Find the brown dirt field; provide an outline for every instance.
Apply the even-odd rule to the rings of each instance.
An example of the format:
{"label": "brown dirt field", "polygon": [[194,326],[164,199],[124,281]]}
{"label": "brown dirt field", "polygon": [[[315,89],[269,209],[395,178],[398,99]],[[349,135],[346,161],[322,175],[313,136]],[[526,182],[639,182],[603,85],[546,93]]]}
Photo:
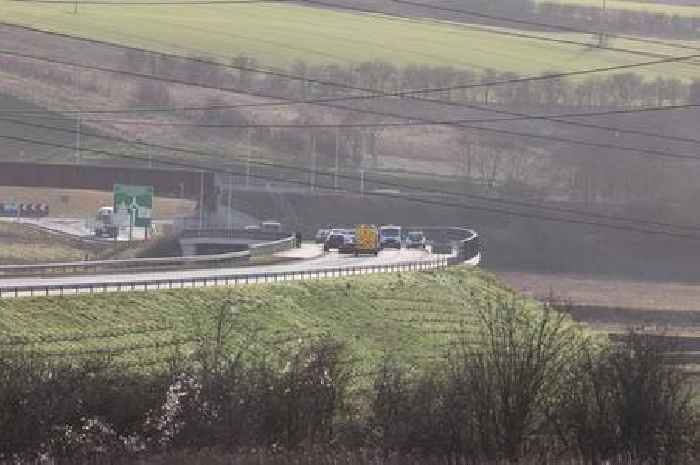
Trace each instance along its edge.
{"label": "brown dirt field", "polygon": [[588,275],[566,274],[544,274],[520,272],[500,272],[496,274],[509,286],[525,294],[538,298],[546,298],[551,295],[555,299],[568,301],[577,306],[590,306],[654,311],[661,310],[693,312],[700,311],[700,284],[598,278]]}
{"label": "brown dirt field", "polygon": [[[28,188],[0,186],[0,202],[15,200],[20,203],[26,202],[45,203],[49,205],[50,217],[79,217],[84,218],[93,217],[100,206],[110,205],[112,201],[112,193],[103,191],[61,189],[39,188]],[[163,219],[184,216],[194,211],[195,204],[192,200],[163,198],[158,197],[154,198],[154,219]]]}

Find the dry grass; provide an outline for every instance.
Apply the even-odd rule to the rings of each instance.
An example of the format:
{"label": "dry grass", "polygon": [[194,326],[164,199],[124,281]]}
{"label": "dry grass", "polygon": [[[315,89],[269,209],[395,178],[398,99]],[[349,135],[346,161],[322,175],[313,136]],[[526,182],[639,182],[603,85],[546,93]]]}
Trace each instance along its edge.
{"label": "dry grass", "polygon": [[[8,201],[14,199],[18,202],[25,202],[48,203],[51,217],[75,217],[92,218],[100,206],[112,204],[112,193],[103,191],[61,189],[41,188],[31,188],[0,186],[0,201]],[[161,219],[187,215],[195,210],[195,202],[184,199],[174,199],[155,197],[154,202],[154,219]]]}
{"label": "dry grass", "polygon": [[9,222],[0,222],[0,264],[4,265],[76,261],[85,259],[86,256],[92,259],[108,258],[115,254],[120,253],[125,245],[114,246],[110,244],[88,244],[53,235],[31,225]]}

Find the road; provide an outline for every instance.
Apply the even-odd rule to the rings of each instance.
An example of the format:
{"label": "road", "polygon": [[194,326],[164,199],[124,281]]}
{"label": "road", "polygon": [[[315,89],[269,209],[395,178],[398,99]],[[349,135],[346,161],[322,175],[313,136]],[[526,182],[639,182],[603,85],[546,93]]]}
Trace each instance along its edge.
{"label": "road", "polygon": [[[100,241],[113,242],[112,238],[99,238],[94,235],[94,221],[81,218],[69,218],[46,217],[42,218],[0,218],[0,221],[15,222],[34,225],[42,228],[48,231],[73,236],[77,238],[95,241]],[[144,240],[144,228],[134,228],[132,232],[132,240]],[[121,228],[118,241],[128,241],[129,237],[128,228]],[[161,220],[153,221],[157,228],[160,224],[169,224],[173,221]]]}
{"label": "road", "polygon": [[[3,297],[14,297],[13,288],[32,287],[38,289],[37,295],[45,295],[41,288],[52,287],[50,295],[63,294],[59,287],[66,287],[68,293],[75,293],[75,287],[83,287],[79,292],[91,292],[91,286],[98,292],[115,292],[134,288],[145,288],[145,283],[152,284],[155,280],[163,283],[160,287],[167,287],[167,281],[201,280],[202,285],[213,285],[215,276],[223,284],[222,277],[233,279],[253,274],[276,273],[286,273],[346,269],[357,267],[397,265],[418,262],[428,264],[447,255],[434,255],[422,250],[404,250],[384,250],[377,256],[366,256],[356,257],[330,253],[320,257],[291,263],[274,265],[173,271],[141,272],[122,272],[92,276],[28,277],[0,279],[0,288],[4,293]],[[29,290],[18,292],[17,297],[33,295]],[[212,279],[209,284],[203,284],[203,280],[208,278]],[[175,287],[192,287],[200,284],[186,286],[179,284]],[[116,286],[120,283],[129,283],[129,286]],[[261,278],[251,282],[257,282],[265,279]],[[149,288],[159,287],[153,285]]]}

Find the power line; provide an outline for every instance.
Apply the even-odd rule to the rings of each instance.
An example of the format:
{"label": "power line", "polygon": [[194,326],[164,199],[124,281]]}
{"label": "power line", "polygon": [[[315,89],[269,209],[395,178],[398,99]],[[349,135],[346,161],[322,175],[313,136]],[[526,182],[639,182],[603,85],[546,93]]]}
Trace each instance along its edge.
{"label": "power line", "polygon": [[[502,16],[495,15],[472,10],[467,10],[417,2],[408,0],[389,0],[395,3],[419,7],[431,10],[453,13],[495,21],[573,33],[595,36],[599,35],[603,31],[590,30],[562,25]],[[568,41],[550,38],[484,28],[477,28],[484,31],[496,31],[493,33],[538,40],[555,41],[562,43],[581,45],[589,47],[626,53],[644,54],[648,52],[635,51],[628,49],[603,46],[599,44],[590,44],[573,41]],[[606,31],[605,36],[622,39],[634,42],[659,45],[681,49],[700,50],[700,48],[680,43],[620,34],[613,34]],[[314,4],[328,8],[374,14],[412,19],[414,17],[380,11],[331,3],[320,0],[298,0],[305,3]]]}
{"label": "power line", "polygon": [[[600,34],[604,34],[608,37],[617,38],[635,42],[659,45],[681,49],[696,50],[700,50],[700,47],[696,47],[682,43],[665,41],[657,39],[652,39],[622,34],[614,34],[607,31],[588,30],[579,28],[556,24],[546,23],[535,21],[523,20],[515,18],[491,15],[465,10],[426,4],[409,0],[389,0],[395,3],[417,6],[424,8],[440,10],[471,16],[481,15],[482,18],[487,19],[525,25],[533,27],[540,27],[562,31],[591,35],[595,36]],[[606,47],[595,47],[604,49]]]}
{"label": "power line", "polygon": [[[580,211],[572,209],[553,207],[545,207],[525,202],[490,198],[486,196],[445,191],[433,189],[417,189],[409,185],[384,181],[373,181],[373,183],[387,187],[406,188],[428,194],[437,194],[478,199],[478,200],[542,210],[548,209],[570,214],[607,219],[625,222],[634,222],[651,226],[668,227],[675,229],[681,229],[700,230],[700,226],[675,225],[667,223]],[[547,216],[536,214],[495,208],[454,203],[397,195],[381,192],[362,192],[366,195],[381,196],[430,204],[479,210],[495,213],[562,222],[570,222],[581,224],[597,225],[619,229],[618,226],[625,226],[621,229],[627,229],[628,225],[614,225],[583,220]],[[236,172],[220,167],[215,168],[183,161],[177,161],[123,154],[97,149],[84,149],[92,153],[132,160],[154,162],[162,164],[203,171],[240,176],[244,175],[256,178],[306,186],[311,185],[310,181],[304,181],[285,179],[262,175],[255,175],[251,173]],[[32,139],[0,135],[0,139],[4,139],[57,148],[71,149],[71,146]],[[262,162],[254,162],[257,165],[325,175],[331,175],[332,173],[279,164]],[[209,156],[217,156],[213,153],[135,142],[137,144],[187,153]],[[636,232],[665,233],[685,238],[700,238],[696,236],[674,232],[633,228]],[[359,176],[340,175],[343,179],[359,180]],[[333,190],[334,186],[320,186],[317,187]],[[346,192],[358,192],[345,189]],[[120,141],[128,144],[132,142]]]}
{"label": "power line", "polygon": [[[560,73],[488,83],[481,83],[456,86],[389,93],[379,92],[373,89],[360,88],[327,81],[296,76],[286,73],[232,65],[227,65],[196,58],[184,58],[187,60],[210,65],[253,72],[307,82],[368,92],[372,95],[364,96],[336,97],[303,101],[290,101],[281,97],[273,97],[249,91],[245,93],[252,95],[286,100],[282,103],[272,102],[248,104],[248,107],[277,106],[303,103],[320,105],[331,102],[392,97],[408,97],[423,101],[477,109],[484,111],[497,111],[467,104],[436,99],[416,98],[414,95],[423,93],[472,88],[488,85],[502,85],[510,83],[530,81],[577,75],[583,73],[609,71],[613,69],[619,69],[682,61],[700,56],[695,55],[683,57],[671,57],[653,62],[639,63],[575,72]],[[548,117],[531,115],[523,113],[503,112],[503,114],[517,115],[527,119],[531,118],[548,120],[562,124],[619,132],[627,132],[638,135],[663,138],[678,141],[696,143],[696,141],[672,136],[665,136],[648,132],[598,126],[584,123],[559,120]],[[88,39],[76,38],[72,36],[67,36],[79,40],[106,44],[119,48],[134,49],[134,48]],[[165,79],[137,73],[141,78],[165,80]],[[363,110],[339,106],[342,109],[348,111],[362,112]],[[151,52],[169,57],[174,55],[158,52]],[[242,93],[244,92],[234,88],[234,92]],[[145,53],[145,49],[135,49]],[[239,105],[238,108],[242,108],[246,105]],[[202,85],[189,83],[187,85]],[[66,36],[63,34],[56,34],[60,36]],[[76,64],[72,66],[82,66]]]}
{"label": "power line", "polygon": [[[509,115],[522,117],[525,119],[541,119],[563,124],[610,131],[620,133],[628,133],[650,137],[654,137],[683,142],[697,143],[697,140],[688,138],[682,138],[674,136],[666,136],[654,133],[644,131],[623,129],[577,122],[567,121],[544,116],[540,116],[530,115],[526,113],[519,113],[504,111],[500,111],[484,107],[462,103],[433,99],[428,99],[422,98],[418,100],[475,109],[482,111],[490,111]],[[382,93],[378,95],[346,97],[342,97],[326,99],[320,99],[313,103],[340,101],[358,99],[377,98],[397,96],[409,96],[415,93],[422,92],[426,90],[421,91],[410,91],[399,93]],[[244,67],[238,67],[230,65],[224,65],[206,60],[196,59],[191,60],[198,62],[205,62],[210,65],[241,69],[253,72],[261,72],[291,79],[299,80],[299,76],[291,76],[285,73],[281,73]],[[338,83],[332,83],[315,79],[301,78],[304,82],[312,82],[324,85],[331,85],[339,88]],[[430,92],[435,92],[484,85],[483,84],[473,84],[466,86],[453,86],[449,88],[435,89],[431,89]],[[670,57],[664,54],[667,58],[654,63],[688,60],[688,57]],[[377,93],[372,89],[365,89],[343,85],[342,87],[368,92]],[[251,104],[257,106],[278,106],[277,103],[268,103],[261,104]],[[332,5],[312,0],[304,0],[313,3],[318,3],[324,6],[330,6]],[[87,39],[88,42],[94,42],[103,43],[100,41],[95,41],[91,39]],[[560,74],[574,75],[575,71],[570,73],[560,73]],[[352,109],[344,108],[342,109],[353,111],[359,111],[356,109]],[[624,66],[638,66],[641,64],[623,65]],[[649,66],[651,63],[645,63],[644,66]],[[362,10],[362,9],[348,7],[348,8]],[[536,78],[523,78],[526,79],[537,79]],[[427,6],[422,4],[416,4],[422,6]],[[154,53],[162,54],[159,51]],[[265,96],[267,99],[271,96]],[[143,51],[145,49],[137,49]],[[551,74],[548,78],[552,78]],[[622,67],[615,67],[619,69]]]}
{"label": "power line", "polygon": [[[393,92],[376,95],[377,91],[373,89],[363,89],[327,80],[299,76],[276,70],[251,67],[222,63],[210,60],[135,47],[94,39],[81,37],[69,34],[50,31],[4,22],[0,22],[0,26],[6,26],[98,45],[102,45],[154,55],[163,56],[201,64],[265,75],[313,84],[325,86],[370,92],[372,95],[367,95],[336,97],[303,102],[299,103],[318,103],[351,100],[373,99],[379,97],[400,97],[430,93],[517,84],[527,82],[555,79],[592,74],[633,69],[664,64],[684,62],[700,58],[700,54],[694,54],[682,56],[673,56],[665,55],[657,60],[604,67],[591,68],[583,70],[562,72],[516,78],[512,78],[489,82],[473,83],[442,87]],[[263,104],[251,104],[255,106],[276,106],[276,102]],[[282,98],[263,95],[267,98]]]}
{"label": "power line", "polygon": [[[463,27],[489,33],[569,45],[590,47],[617,52],[652,57],[667,57],[670,55],[622,48],[591,44],[567,39],[540,36],[518,32],[493,29],[471,25],[460,25]],[[436,10],[444,11],[493,20],[579,33],[596,36],[599,32],[578,29],[564,26],[497,16],[474,11],[462,10],[407,1],[391,0],[397,3],[401,3]],[[266,3],[282,3],[290,2],[294,0],[211,0],[155,1],[119,1],[115,2],[96,0],[79,1],[79,4],[111,6],[146,5],[206,5],[229,4]],[[389,13],[384,11],[330,3],[318,0],[299,0],[294,3],[303,3],[341,10],[382,15],[386,17],[398,17],[404,19],[415,19],[410,16]],[[700,49],[692,46],[630,36],[608,34],[608,36],[622,38],[626,40],[663,45],[671,47],[695,50]],[[75,0],[11,0],[17,3],[66,4],[76,4]]]}
{"label": "power line", "polygon": [[[449,126],[465,123],[493,123],[542,120],[580,127],[607,131],[622,134],[630,134],[650,137],[677,142],[700,144],[700,139],[660,134],[653,132],[600,125],[582,122],[562,120],[562,116],[556,115],[536,115],[495,109],[478,105],[459,103],[458,106],[488,112],[492,112],[514,116],[510,118],[485,118],[442,120],[423,122],[412,121],[406,122],[343,123],[203,123],[176,121],[133,120],[101,118],[86,118],[81,115],[81,121],[94,123],[105,122],[120,125],[131,125],[165,127],[190,127],[215,129],[220,128],[259,129],[316,129],[393,128],[436,126]],[[75,118],[49,117],[40,117],[40,119],[63,121],[73,121]],[[564,117],[579,117],[596,115],[589,113],[572,113]],[[626,111],[624,114],[652,111],[645,109]],[[602,112],[597,115],[621,114],[619,112]],[[688,108],[696,108],[700,105],[694,104],[684,106]]]}
{"label": "power line", "polygon": [[[184,58],[187,60],[210,65],[271,75],[284,78],[366,92],[372,94],[367,96],[336,97],[304,101],[294,101],[294,104],[301,103],[322,105],[330,102],[391,97],[407,97],[422,101],[475,109],[522,117],[526,119],[541,119],[563,124],[622,133],[626,132],[631,134],[654,137],[683,142],[697,143],[697,140],[672,136],[666,136],[644,131],[623,129],[562,120],[549,117],[497,110],[465,103],[415,97],[415,94],[480,87],[485,83],[478,83],[458,86],[389,93],[380,92],[373,89],[361,88],[327,81],[296,76],[285,73],[248,67],[222,64],[206,60],[194,58]],[[671,57],[653,62],[639,63],[604,68],[608,71],[613,68],[618,69],[681,61],[700,56],[700,54],[686,57]],[[252,104],[248,107],[291,105],[288,99],[250,92],[244,92],[234,88],[235,92],[264,97],[282,99],[287,102],[281,103],[271,102]],[[194,84],[181,81],[155,77],[138,73],[132,73],[140,77],[150,79],[167,80],[171,82],[202,86],[201,84]],[[509,80],[512,84],[516,81],[522,82],[526,79],[532,81],[543,76]],[[91,39],[76,38],[76,40],[106,44],[108,43]],[[359,109],[339,106],[345,111],[367,112]],[[571,76],[582,72],[557,73],[557,76]],[[121,45],[109,44],[114,47],[132,49]],[[174,56],[158,52],[151,52],[159,55]],[[85,65],[62,63],[80,67]],[[547,75],[548,80],[556,75]],[[135,49],[145,53],[145,49]],[[498,85],[503,85],[505,81],[501,81]],[[118,71],[122,73],[131,73],[126,71]],[[601,67],[595,72],[600,72]],[[217,86],[206,86],[210,88]]]}
{"label": "power line", "polygon": [[[462,27],[493,34],[566,45],[573,45],[641,56],[652,57],[669,57],[670,55],[618,47],[605,46],[598,44],[592,44],[575,40],[550,37],[492,28],[461,24]],[[434,5],[428,6],[423,4],[410,2],[398,2],[402,3],[410,3],[428,8],[456,13],[488,19],[549,28],[554,29],[561,29],[563,26],[532,22],[505,17],[501,17],[475,12],[471,12]],[[341,10],[380,15],[387,18],[415,19],[414,17],[365,8],[335,4],[319,0],[298,0],[303,3]],[[597,32],[565,29],[569,32],[577,32],[589,35],[597,34]],[[700,49],[687,45],[679,44],[677,48],[696,50]],[[658,43],[650,38],[651,42],[640,38],[639,41],[648,43]],[[623,37],[627,40],[638,40],[631,37]],[[668,47],[673,47],[672,43],[665,43]],[[700,63],[690,63],[698,66]],[[623,36],[614,36],[621,38]],[[397,2],[399,0],[391,0]]]}
{"label": "power line", "polygon": [[[364,13],[379,14],[385,17],[399,17],[403,19],[415,19],[414,17],[357,7],[336,4],[318,0],[194,0],[172,1],[163,0],[159,1],[119,1],[111,2],[107,0],[84,0],[79,4],[116,6],[131,5],[196,5],[278,3],[305,3],[340,10],[345,10]],[[597,36],[601,31],[589,30],[561,25],[501,16],[470,10],[459,9],[405,0],[390,0],[395,3],[419,7],[439,11],[454,13],[491,20],[554,30]],[[603,46],[563,39],[558,39],[521,33],[485,28],[481,28],[470,25],[468,27],[490,33],[574,45],[579,45],[618,52],[660,57],[666,55],[615,47]],[[700,48],[685,44],[605,32],[606,36],[636,42],[660,45],[681,49],[700,50]],[[75,4],[75,0],[10,0],[17,3],[68,4]]]}
{"label": "power line", "polygon": [[[533,115],[494,109],[475,105],[472,108],[483,111],[494,112],[516,116],[512,118],[498,118],[443,120],[439,120],[428,122],[387,122],[365,123],[203,123],[176,121],[160,121],[133,119],[86,118],[81,116],[81,122],[87,122],[98,123],[102,122],[120,125],[131,125],[161,127],[188,127],[208,129],[319,129],[357,129],[370,128],[391,129],[412,127],[449,126],[465,123],[495,123],[521,121],[544,120],[581,127],[608,131],[623,134],[631,134],[678,142],[700,144],[700,139],[685,137],[664,135],[652,132],[562,120],[557,117],[549,115]],[[76,118],[46,117],[40,117],[38,119],[60,121],[74,121]],[[584,116],[587,114],[573,114],[573,116]],[[0,117],[0,120],[13,121],[8,119]]]}
{"label": "power line", "polygon": [[[695,155],[679,154],[671,152],[605,143],[587,142],[563,137],[526,133],[510,130],[489,128],[464,124],[465,123],[455,123],[450,126],[503,135],[519,136],[529,138],[605,149],[609,149],[681,160],[696,160],[700,157]],[[93,65],[87,65],[11,51],[0,50],[0,55],[6,55],[63,65],[145,79],[174,83],[203,88],[260,96],[259,94],[232,88],[228,88],[198,83],[172,78],[164,78],[142,73],[101,67]],[[331,100],[327,98],[326,102],[314,101],[312,104],[378,116],[397,118],[426,122],[434,122],[434,120],[422,117],[410,116],[382,111],[355,108],[328,102]],[[296,101],[286,98],[291,101],[287,103],[312,103],[308,101]],[[419,99],[419,100],[440,103],[443,101]],[[338,98],[346,100],[352,97]],[[337,86],[350,87],[342,85]],[[285,98],[275,97],[281,99]]]}
{"label": "power line", "polygon": [[[38,109],[34,110],[28,109],[0,109],[0,115],[6,114],[33,117],[43,119],[73,119],[57,116],[41,116],[48,113],[72,114],[88,115],[93,114],[102,114],[163,113],[187,111],[218,111],[242,108],[247,108],[258,104],[234,104],[228,105],[186,106],[157,107],[104,109]],[[550,117],[554,118],[575,117],[579,118],[602,116],[634,114],[648,112],[654,112],[673,111],[700,108],[700,104],[680,104],[676,105],[653,106],[585,112],[558,113],[543,115],[533,115],[533,117]],[[501,118],[470,120],[463,120],[463,122],[475,121],[485,122],[516,121],[526,119],[522,117],[514,117],[510,118]],[[278,105],[285,105],[284,101]]]}

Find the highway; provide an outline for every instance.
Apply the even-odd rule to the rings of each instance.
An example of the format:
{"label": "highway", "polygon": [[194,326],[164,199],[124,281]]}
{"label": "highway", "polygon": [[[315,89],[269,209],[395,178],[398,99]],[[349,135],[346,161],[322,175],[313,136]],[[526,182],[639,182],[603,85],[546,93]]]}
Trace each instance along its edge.
{"label": "highway", "polygon": [[[16,288],[37,287],[35,288],[49,287],[54,288],[48,295],[63,293],[58,287],[72,288],[85,287],[77,292],[91,292],[90,286],[96,287],[99,292],[116,292],[128,289],[117,284],[129,283],[129,287],[144,288],[143,284],[158,281],[204,280],[208,278],[215,279],[243,277],[255,274],[276,273],[293,273],[345,269],[357,267],[386,266],[420,262],[428,264],[449,257],[445,255],[435,255],[423,250],[383,250],[378,256],[367,256],[355,257],[331,252],[319,257],[284,264],[249,267],[215,268],[175,271],[119,272],[110,274],[50,277],[25,277],[0,279],[0,287],[5,293],[2,297],[13,297],[11,289]],[[18,297],[31,295],[30,291],[22,291],[17,294]],[[260,282],[262,279],[254,279],[249,282]],[[189,286],[176,286],[179,287],[195,287],[196,283]]]}

